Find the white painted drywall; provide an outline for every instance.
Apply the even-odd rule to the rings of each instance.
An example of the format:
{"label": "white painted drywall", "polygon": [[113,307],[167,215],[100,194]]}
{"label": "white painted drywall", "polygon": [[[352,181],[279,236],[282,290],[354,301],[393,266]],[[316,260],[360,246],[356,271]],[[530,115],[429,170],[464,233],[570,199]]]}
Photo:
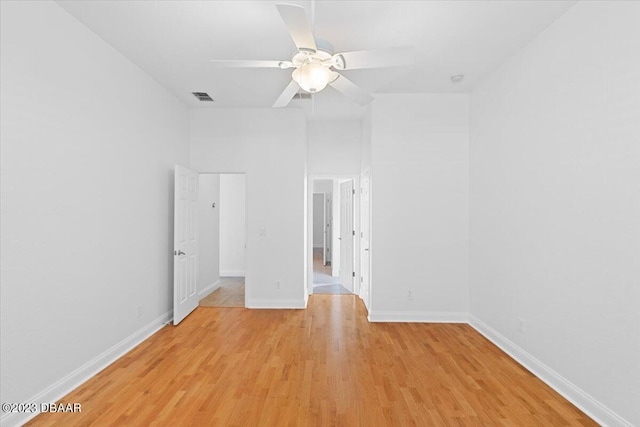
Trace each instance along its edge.
{"label": "white painted drywall", "polygon": [[373,175],[374,201],[371,205],[372,213],[372,276],[375,281],[372,290],[372,317],[382,319],[384,313],[421,313],[422,318],[433,313],[447,314],[448,318],[468,311],[468,96],[463,94],[426,94],[422,95],[402,94],[378,94],[372,107],[371,166]]}
{"label": "white painted drywall", "polygon": [[371,164],[371,153],[372,127],[371,118],[372,120],[371,103],[366,109],[363,117],[361,121],[362,130],[361,131],[362,138],[361,139],[361,146],[360,150],[361,154],[360,161],[360,171],[361,173],[370,168]]}
{"label": "white painted drywall", "polygon": [[313,193],[313,248],[323,248],[324,246],[324,193]]}
{"label": "white painted drywall", "polygon": [[294,109],[199,109],[190,111],[191,166],[199,171],[246,172],[247,216],[246,289],[249,307],[303,307],[306,300],[307,277],[305,273],[305,266],[308,260],[305,248],[307,224],[306,219],[306,125],[303,111]]}
{"label": "white painted drywall", "polygon": [[[640,425],[640,245],[640,2],[580,2],[481,84],[471,95],[471,249],[470,312],[593,398],[634,425]],[[525,321],[524,332],[520,331],[520,318]]]}
{"label": "white painted drywall", "polygon": [[360,173],[360,157],[362,126],[361,121],[311,121],[307,123],[308,146],[308,169],[310,175],[321,174],[350,175]]}
{"label": "white painted drywall", "polygon": [[219,174],[199,174],[198,215],[198,236],[199,252],[198,267],[197,288],[201,299],[202,298],[214,291],[219,286],[220,272],[220,184],[221,178]]}
{"label": "white painted drywall", "polygon": [[2,58],[0,71],[1,93],[1,258],[1,393],[3,402],[33,402],[32,398],[168,312],[172,308],[173,220],[173,166],[188,163],[188,114],[185,107],[156,82],[53,2],[1,2],[0,47]]}
{"label": "white painted drywall", "polygon": [[221,174],[220,179],[220,246],[220,276],[225,277],[240,277],[245,276],[246,256],[246,174]]}
{"label": "white painted drywall", "polygon": [[331,179],[314,179],[313,182],[313,192],[316,193],[332,193],[333,191],[333,180]]}

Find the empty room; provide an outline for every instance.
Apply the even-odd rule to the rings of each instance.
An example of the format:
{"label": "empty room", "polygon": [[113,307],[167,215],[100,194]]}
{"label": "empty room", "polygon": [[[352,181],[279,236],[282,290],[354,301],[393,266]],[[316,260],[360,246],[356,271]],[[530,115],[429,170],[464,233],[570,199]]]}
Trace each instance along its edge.
{"label": "empty room", "polygon": [[640,426],[640,1],[328,1],[97,1],[1,0],[0,9],[0,426],[569,426]]}

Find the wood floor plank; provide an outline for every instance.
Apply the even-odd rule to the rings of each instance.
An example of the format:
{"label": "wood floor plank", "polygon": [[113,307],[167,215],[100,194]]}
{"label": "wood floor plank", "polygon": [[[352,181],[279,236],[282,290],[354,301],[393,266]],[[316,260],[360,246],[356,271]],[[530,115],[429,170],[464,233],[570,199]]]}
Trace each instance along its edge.
{"label": "wood floor plank", "polygon": [[27,424],[34,426],[149,426],[208,426],[486,426],[593,426],[597,424],[470,327],[463,324],[368,323],[362,302],[353,295],[312,295],[307,310],[252,310],[233,308],[199,308],[176,327],[167,326],[60,401],[82,403],[82,413],[44,413]]}

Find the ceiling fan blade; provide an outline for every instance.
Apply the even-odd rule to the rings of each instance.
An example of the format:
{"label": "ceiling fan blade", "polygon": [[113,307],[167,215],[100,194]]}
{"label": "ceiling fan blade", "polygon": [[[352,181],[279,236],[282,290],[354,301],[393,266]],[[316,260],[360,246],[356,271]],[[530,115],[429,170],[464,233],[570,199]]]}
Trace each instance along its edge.
{"label": "ceiling fan blade", "polygon": [[293,63],[289,61],[284,61],[258,60],[210,60],[210,62],[214,67],[219,68],[279,68],[284,69],[294,67]]}
{"label": "ceiling fan blade", "polygon": [[334,68],[341,70],[348,70],[368,68],[379,68],[414,65],[415,61],[415,49],[411,46],[397,47],[374,50],[355,51],[340,53],[334,55],[335,61]]}
{"label": "ceiling fan blade", "polygon": [[310,23],[307,18],[304,8],[296,5],[288,4],[277,4],[276,6],[284,22],[287,27],[294,42],[299,51],[316,52],[317,48]]}
{"label": "ceiling fan blade", "polygon": [[275,108],[279,108],[286,107],[297,92],[298,92],[299,88],[298,84],[292,80],[275,102],[272,107]]}
{"label": "ceiling fan blade", "polygon": [[339,75],[334,81],[329,83],[329,85],[358,104],[364,106],[370,103],[374,99],[372,95],[355,84],[342,75],[335,73]]}

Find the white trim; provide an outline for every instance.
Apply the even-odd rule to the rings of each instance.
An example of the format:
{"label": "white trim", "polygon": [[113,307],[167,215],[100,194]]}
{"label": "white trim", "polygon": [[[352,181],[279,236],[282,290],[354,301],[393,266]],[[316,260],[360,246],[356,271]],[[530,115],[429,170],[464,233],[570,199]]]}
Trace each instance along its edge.
{"label": "white trim", "polygon": [[218,280],[211,284],[206,287],[199,292],[199,299],[202,299],[212,293],[219,288],[221,283],[220,279],[218,279]]}
{"label": "white trim", "polygon": [[243,270],[221,270],[220,273],[220,277],[245,277],[245,271]]}
{"label": "white trim", "polygon": [[[27,403],[54,403],[87,381],[153,335],[173,319],[173,310],[170,310],[99,355],[37,394],[30,399],[23,401]],[[0,424],[4,427],[21,425],[40,414],[36,413],[7,413],[0,417]]]}
{"label": "white trim", "polygon": [[603,426],[618,427],[632,427],[631,423],[627,421],[546,365],[473,315],[469,313],[469,324],[480,333],[541,380],[572,403],[599,424]]}
{"label": "white trim", "polygon": [[256,309],[306,309],[306,303],[304,298],[300,299],[250,299],[247,304],[247,308]]}
{"label": "white trim", "polygon": [[370,311],[368,317],[369,322],[403,322],[426,323],[467,323],[468,319],[468,314],[465,312],[435,312],[413,311]]}

